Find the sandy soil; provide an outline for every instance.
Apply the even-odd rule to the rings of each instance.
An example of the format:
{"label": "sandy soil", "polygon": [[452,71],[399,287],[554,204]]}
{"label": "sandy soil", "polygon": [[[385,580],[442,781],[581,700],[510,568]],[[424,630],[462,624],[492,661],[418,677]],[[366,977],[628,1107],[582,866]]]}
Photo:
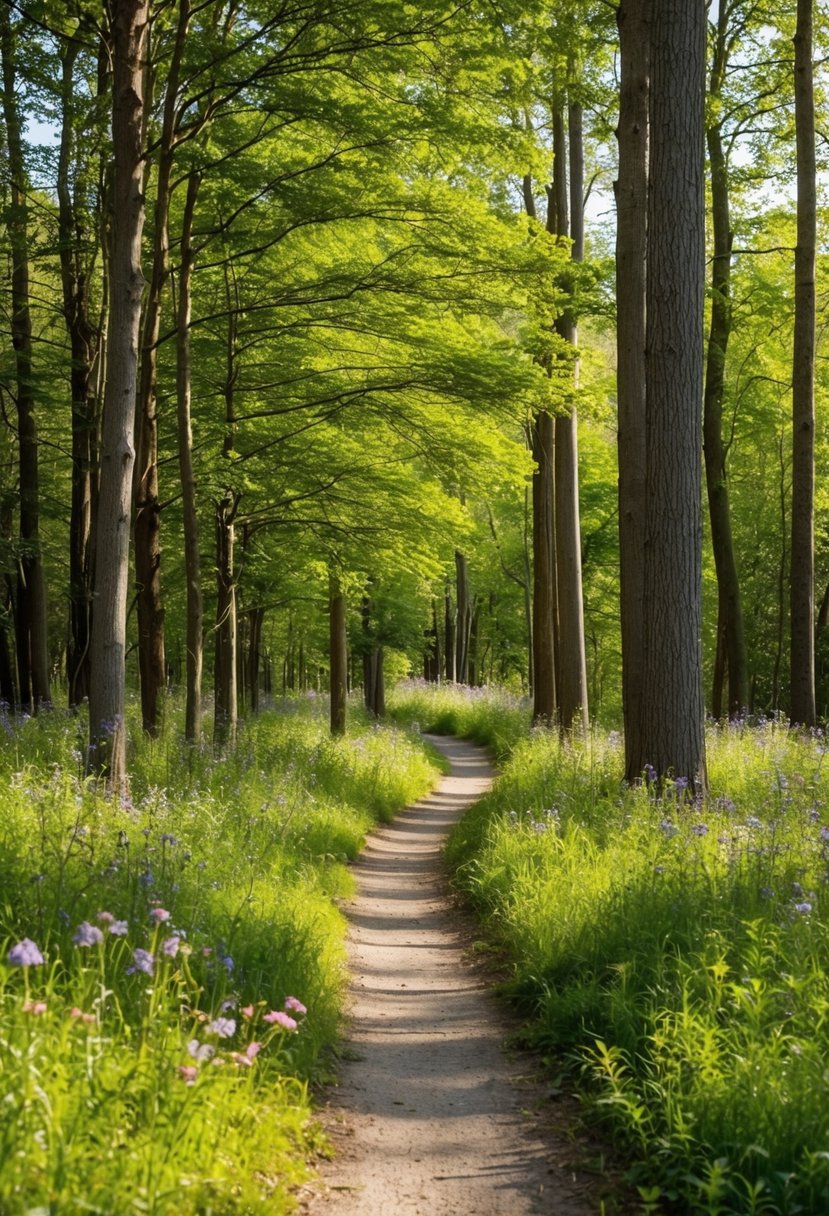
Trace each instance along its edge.
{"label": "sandy soil", "polygon": [[470,953],[466,924],[449,896],[440,850],[451,825],[491,784],[491,771],[482,750],[460,740],[431,738],[452,763],[452,771],[429,797],[402,812],[392,824],[374,833],[354,868],[359,894],[346,910],[350,919],[351,1023],[339,1083],[322,1115],[337,1156],[322,1167],[322,1182],[303,1197],[302,1210],[312,1216],[491,1216],[585,1216],[599,1212],[595,1179],[573,1172],[573,1143],[552,1130],[541,1083],[527,1076],[527,1061],[509,1059],[502,1046],[509,1027]]}

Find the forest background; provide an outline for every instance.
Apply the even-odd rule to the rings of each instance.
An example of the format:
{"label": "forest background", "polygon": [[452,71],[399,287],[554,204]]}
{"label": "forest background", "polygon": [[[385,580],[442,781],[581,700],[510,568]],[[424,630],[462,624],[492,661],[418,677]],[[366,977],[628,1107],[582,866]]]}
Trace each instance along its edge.
{"label": "forest background", "polygon": [[[557,682],[544,712],[570,726],[579,712],[615,724],[621,713],[613,191],[619,66],[613,6],[575,3],[497,8],[365,4],[348,13],[336,5],[155,5],[139,45],[143,100],[134,137],[145,221],[135,388],[135,460],[130,505],[104,511],[107,528],[131,516],[128,622],[117,661],[141,690],[143,729],[157,732],[169,688],[188,687],[187,738],[199,735],[202,653],[211,658],[216,740],[232,737],[239,708],[257,708],[262,692],[324,690],[329,682],[329,605],[342,593],[349,640],[343,684],[366,686],[368,702],[381,708],[377,668],[469,683],[502,682],[538,695],[537,551],[532,532],[545,418],[556,450],[551,601]],[[2,520],[4,563],[0,695],[29,713],[45,702],[81,703],[90,692],[99,502],[104,384],[121,353],[112,348],[113,262],[119,214],[111,139],[113,42],[95,5],[3,6],[4,307],[9,336],[0,370],[4,406]],[[708,13],[708,295],[705,448],[714,527],[706,526],[702,634],[707,706],[715,714],[789,712],[789,581],[792,544],[792,373],[796,172],[793,41],[797,6],[730,2]],[[817,708],[825,710],[826,498],[820,478],[815,489]],[[818,325],[816,461],[825,466],[823,327]],[[127,561],[124,531],[99,538],[99,567]],[[817,132],[822,131],[825,15],[817,14]],[[111,697],[92,708],[101,724],[121,719]],[[822,257],[826,209],[817,209]],[[585,651],[572,676],[567,656]]]}

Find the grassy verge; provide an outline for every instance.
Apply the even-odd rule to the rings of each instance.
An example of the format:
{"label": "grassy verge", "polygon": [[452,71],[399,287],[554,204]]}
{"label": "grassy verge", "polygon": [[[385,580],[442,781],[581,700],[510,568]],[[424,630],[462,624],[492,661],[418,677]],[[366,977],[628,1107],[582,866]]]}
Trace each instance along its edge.
{"label": "grassy verge", "polygon": [[35,719],[0,721],[0,785],[4,792],[0,842],[0,1207],[5,1216],[36,1212],[248,1213],[289,1211],[315,1138],[306,1085],[323,1067],[338,1030],[343,981],[343,922],[334,901],[351,889],[345,862],[355,856],[369,827],[430,787],[436,772],[417,743],[402,731],[358,724],[348,738],[332,741],[313,702],[294,702],[243,727],[237,752],[226,758],[177,744],[172,727],[161,741],[140,743],[132,759],[131,797],[107,801],[81,776],[81,721],[55,712]]}
{"label": "grassy verge", "polygon": [[528,1037],[560,1061],[563,1055],[585,1084],[586,1100],[635,1164],[630,1174],[645,1212],[782,1216],[829,1211],[829,936],[829,765],[826,739],[792,734],[779,723],[708,730],[711,795],[705,806],[686,803],[681,779],[660,797],[621,786],[622,756],[617,734],[563,746],[546,732],[527,732],[514,746],[492,794],[471,810],[452,837],[448,853],[459,883],[472,899],[491,936],[511,959],[510,993],[528,1018]]}
{"label": "grassy verge", "polygon": [[529,701],[503,689],[473,688],[431,684],[419,678],[400,682],[388,699],[388,711],[391,718],[428,732],[440,735],[454,735],[472,740],[489,749],[499,764],[507,759],[516,743],[528,733],[530,717]]}

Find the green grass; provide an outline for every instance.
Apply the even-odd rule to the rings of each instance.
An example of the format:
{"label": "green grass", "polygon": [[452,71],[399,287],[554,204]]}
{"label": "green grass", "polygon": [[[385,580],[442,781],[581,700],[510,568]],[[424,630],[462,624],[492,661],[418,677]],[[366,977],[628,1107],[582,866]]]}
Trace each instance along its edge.
{"label": "green grass", "polygon": [[471,740],[488,748],[498,762],[506,760],[513,746],[527,733],[530,719],[530,706],[527,700],[501,688],[475,688],[451,685],[436,685],[420,679],[408,679],[400,682],[387,700],[388,713],[392,719],[412,725],[426,732],[442,735],[454,735]]}
{"label": "green grass", "polygon": [[[0,782],[5,794],[0,836],[0,1208],[4,1216],[38,1213],[280,1213],[289,1211],[317,1142],[307,1083],[324,1072],[339,1031],[344,978],[343,921],[335,902],[352,889],[345,862],[357,855],[367,829],[433,785],[436,770],[412,735],[359,721],[345,739],[330,740],[320,705],[298,699],[243,726],[235,753],[218,757],[208,746],[186,749],[175,739],[175,712],[162,740],[137,742],[131,758],[132,794],[114,803],[81,776],[82,721],[57,712],[26,721],[5,717],[0,725]],[[15,966],[15,947],[24,937],[35,943],[44,963]],[[308,1013],[295,1013],[296,1028],[280,1024],[298,999]]]}
{"label": "green grass", "polygon": [[[829,766],[826,738],[792,733],[782,723],[709,728],[707,739],[711,794],[705,805],[688,803],[682,790],[670,784],[661,797],[622,785],[622,747],[616,733],[563,744],[547,731],[526,731],[515,741],[491,796],[472,808],[453,835],[447,852],[456,876],[512,970],[505,989],[527,1018],[526,1038],[560,1066],[563,1057],[583,1084],[586,1103],[623,1148],[644,1212],[784,1216],[829,1211]],[[419,688],[402,698],[427,722],[428,705],[448,696]],[[474,703],[455,720],[489,716]]]}

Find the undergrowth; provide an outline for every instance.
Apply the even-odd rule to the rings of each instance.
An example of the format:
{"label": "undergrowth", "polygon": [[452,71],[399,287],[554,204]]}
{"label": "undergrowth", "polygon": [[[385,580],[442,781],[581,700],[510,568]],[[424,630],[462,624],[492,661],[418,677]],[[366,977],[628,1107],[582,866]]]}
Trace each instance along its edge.
{"label": "undergrowth", "polygon": [[[661,794],[623,786],[621,741],[616,733],[563,743],[547,730],[527,731],[515,743],[492,794],[472,808],[452,836],[447,852],[458,884],[472,899],[492,938],[511,961],[507,992],[527,1018],[526,1038],[560,1064],[564,1057],[583,1084],[586,1102],[624,1149],[644,1213],[815,1215],[829,1210],[829,767],[826,739],[791,732],[780,722],[708,728],[707,743],[711,793],[705,804],[689,802],[681,774]],[[404,698],[423,721],[429,721],[427,689]],[[444,689],[433,698],[440,711],[453,693]],[[466,719],[489,716],[473,700]]]}
{"label": "undergrowth", "polygon": [[317,1137],[310,1111],[307,1082],[323,1072],[339,1026],[343,985],[343,920],[333,901],[352,889],[345,862],[356,855],[368,828],[429,788],[436,770],[406,733],[358,722],[345,739],[330,740],[321,708],[308,699],[292,701],[243,725],[235,752],[217,756],[209,746],[186,748],[175,738],[175,713],[162,739],[139,741],[131,758],[132,792],[115,803],[82,776],[83,721],[56,711],[29,720],[3,715],[0,724],[0,783],[4,791],[0,846],[0,1212],[7,1216],[29,1213],[245,1213],[289,1211]]}

